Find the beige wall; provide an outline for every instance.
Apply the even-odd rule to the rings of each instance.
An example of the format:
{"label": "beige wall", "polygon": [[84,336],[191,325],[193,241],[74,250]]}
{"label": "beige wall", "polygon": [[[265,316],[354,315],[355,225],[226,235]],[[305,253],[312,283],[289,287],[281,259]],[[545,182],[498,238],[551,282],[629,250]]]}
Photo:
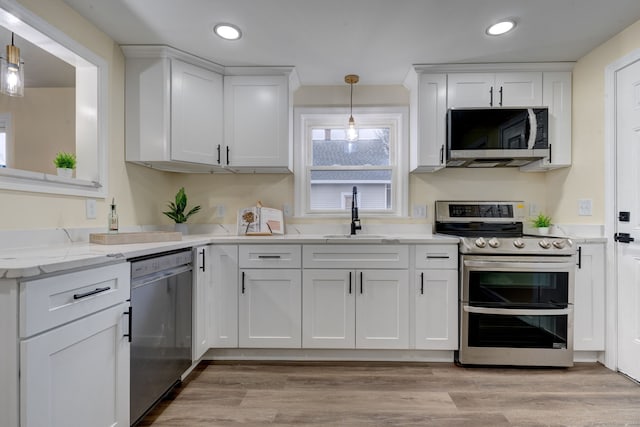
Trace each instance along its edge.
{"label": "beige wall", "polygon": [[[604,159],[605,155],[604,139],[605,99],[605,69],[607,65],[635,50],[640,48],[640,20],[586,55],[577,62],[573,71],[573,92],[572,167],[548,173],[546,181],[548,205],[556,207],[552,213],[557,222],[568,223],[603,224],[605,219]],[[578,199],[593,199],[593,216],[577,216]]]}

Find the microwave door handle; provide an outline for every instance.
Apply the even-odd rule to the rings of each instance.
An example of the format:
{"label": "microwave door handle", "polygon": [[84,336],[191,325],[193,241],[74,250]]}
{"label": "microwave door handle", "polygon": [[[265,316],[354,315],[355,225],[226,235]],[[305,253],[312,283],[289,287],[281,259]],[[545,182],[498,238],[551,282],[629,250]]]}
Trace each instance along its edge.
{"label": "microwave door handle", "polygon": [[529,134],[528,143],[528,149],[533,149],[535,145],[537,133],[537,121],[536,114],[532,108],[527,109],[528,113]]}
{"label": "microwave door handle", "polygon": [[550,269],[555,270],[567,270],[572,271],[575,266],[575,262],[547,262],[543,263],[529,262],[511,262],[489,261],[478,261],[464,260],[464,267],[479,268],[506,269],[509,270],[520,270],[525,269],[531,271],[545,271]]}
{"label": "microwave door handle", "polygon": [[563,309],[519,309],[497,308],[477,307],[465,305],[463,308],[464,312],[479,314],[505,315],[516,316],[539,316],[562,315],[567,315],[571,314],[573,310],[571,307]]}

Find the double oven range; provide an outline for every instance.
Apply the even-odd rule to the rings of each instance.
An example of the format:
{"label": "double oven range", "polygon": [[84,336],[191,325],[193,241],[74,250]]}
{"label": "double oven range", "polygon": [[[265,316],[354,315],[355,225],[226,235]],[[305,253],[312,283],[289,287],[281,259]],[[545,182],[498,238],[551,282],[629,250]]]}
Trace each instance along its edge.
{"label": "double oven range", "polygon": [[576,250],[570,239],[523,235],[524,202],[437,201],[435,208],[436,221],[435,232],[460,236],[459,306],[460,326],[460,344],[455,361],[464,365],[557,366],[564,367],[573,366],[573,323],[574,277],[576,265]]}

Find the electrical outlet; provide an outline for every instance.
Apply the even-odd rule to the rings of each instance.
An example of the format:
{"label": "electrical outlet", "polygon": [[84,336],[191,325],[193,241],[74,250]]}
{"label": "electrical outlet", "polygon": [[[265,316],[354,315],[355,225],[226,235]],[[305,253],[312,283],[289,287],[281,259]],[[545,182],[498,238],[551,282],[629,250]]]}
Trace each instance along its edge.
{"label": "electrical outlet", "polygon": [[413,205],[413,217],[418,218],[425,218],[426,216],[426,205],[421,205],[415,204],[417,205]]}
{"label": "electrical outlet", "polygon": [[94,199],[86,199],[86,207],[85,205],[86,211],[86,218],[89,219],[96,219],[97,213],[96,200]]}
{"label": "electrical outlet", "polygon": [[217,205],[216,208],[216,217],[219,218],[223,218],[225,215],[226,211],[226,207],[223,205]]}
{"label": "electrical outlet", "polygon": [[531,216],[535,216],[539,214],[538,204],[531,202],[529,205],[529,215]]}
{"label": "electrical outlet", "polygon": [[592,200],[590,199],[581,199],[579,200],[578,201],[578,215],[581,216],[590,216],[593,214],[592,211]]}

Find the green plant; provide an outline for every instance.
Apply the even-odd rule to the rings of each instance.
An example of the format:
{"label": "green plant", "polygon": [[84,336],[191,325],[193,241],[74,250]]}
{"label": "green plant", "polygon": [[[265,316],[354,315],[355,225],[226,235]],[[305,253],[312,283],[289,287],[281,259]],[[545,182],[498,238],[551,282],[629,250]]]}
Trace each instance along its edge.
{"label": "green plant", "polygon": [[551,217],[541,213],[536,217],[531,220],[533,227],[540,228],[549,227],[551,224]]}
{"label": "green plant", "polygon": [[175,202],[169,202],[168,204],[169,210],[162,213],[175,221],[175,223],[185,223],[189,217],[197,212],[201,209],[200,205],[196,206],[187,212],[186,214],[184,213],[187,205],[187,197],[185,192],[184,187],[180,188],[175,197]]}
{"label": "green plant", "polygon": [[75,154],[71,153],[62,152],[58,152],[53,162],[57,168],[75,169],[76,165],[76,158]]}

